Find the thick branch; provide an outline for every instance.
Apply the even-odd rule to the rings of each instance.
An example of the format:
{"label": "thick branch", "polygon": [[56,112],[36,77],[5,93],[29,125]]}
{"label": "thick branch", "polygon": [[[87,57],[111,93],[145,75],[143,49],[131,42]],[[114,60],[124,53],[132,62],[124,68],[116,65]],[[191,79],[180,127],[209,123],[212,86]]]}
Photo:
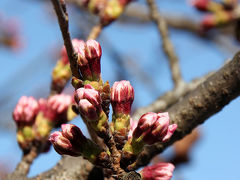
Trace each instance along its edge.
{"label": "thick branch", "polygon": [[68,22],[68,15],[66,10],[66,6],[64,0],[61,0],[61,4],[59,1],[60,0],[52,0],[52,3],[53,5],[58,18],[58,22],[61,30],[64,41],[64,45],[65,45],[68,56],[70,62],[71,72],[72,70],[72,75],[78,78],[80,78],[80,74],[79,74],[77,62],[78,56],[76,52],[75,52],[72,44],[70,35],[69,31]]}
{"label": "thick branch", "polygon": [[204,83],[200,84],[197,88],[177,103],[168,109],[167,110],[170,115],[172,123],[178,124],[178,127],[176,131],[169,142],[164,144],[156,144],[152,146],[145,149],[141,156],[138,160],[137,164],[129,169],[134,169],[144,165],[148,164],[153,157],[161,152],[176,141],[182,138],[188,134],[197,126],[202,123],[211,116],[218,112],[233,99],[240,95],[240,52],[235,55],[233,60],[228,63],[222,68],[207,79]]}
{"label": "thick branch", "polygon": [[169,61],[173,81],[175,85],[175,87],[179,87],[183,82],[180,70],[179,62],[176,54],[172,43],[169,37],[168,36],[168,30],[167,25],[164,18],[162,17],[158,11],[155,1],[156,0],[147,0],[150,10],[150,16],[153,21],[157,24],[157,26],[162,38],[162,43],[163,49]]}

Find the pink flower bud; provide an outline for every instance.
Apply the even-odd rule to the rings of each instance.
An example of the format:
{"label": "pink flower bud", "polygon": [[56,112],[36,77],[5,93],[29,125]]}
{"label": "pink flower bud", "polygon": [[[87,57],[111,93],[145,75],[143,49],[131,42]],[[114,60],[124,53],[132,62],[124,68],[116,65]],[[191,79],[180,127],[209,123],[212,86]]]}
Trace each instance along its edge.
{"label": "pink flower bud", "polygon": [[86,43],[86,49],[85,54],[86,52],[86,57],[88,60],[89,65],[91,69],[93,77],[93,80],[99,80],[100,78],[101,68],[100,61],[102,53],[102,50],[100,45],[97,41],[93,40],[88,40]]}
{"label": "pink flower bud", "polygon": [[47,103],[49,108],[51,108],[52,111],[58,113],[56,114],[60,114],[66,112],[70,104],[72,104],[73,100],[71,96],[69,95],[62,94],[58,94],[53,96],[52,96],[48,99]]}
{"label": "pink flower bud", "polygon": [[154,113],[150,112],[145,114],[140,118],[137,126],[133,132],[133,137],[135,138],[139,138],[141,135],[143,138],[143,140],[145,143],[150,145],[157,142],[164,142],[170,139],[175,130],[176,130],[177,126],[176,124],[169,125],[170,120],[167,112],[165,113]]}
{"label": "pink flower bud", "polygon": [[133,132],[133,134],[134,138],[138,138],[145,132],[147,132],[151,130],[151,128],[157,119],[157,114],[152,112],[149,112],[145,114],[141,116],[141,117],[138,122],[137,126]]}
{"label": "pink flower bud", "polygon": [[95,121],[98,117],[98,115],[101,111],[102,110],[101,105],[101,99],[98,91],[94,89],[91,85],[85,85],[84,88],[80,88],[75,91],[75,100],[78,105],[79,105],[79,110],[82,116],[91,121]]}
{"label": "pink flower bud", "polygon": [[37,100],[36,101],[33,97],[29,97],[23,96],[19,99],[18,103],[15,108],[13,114],[13,118],[19,127],[20,126],[31,125],[34,123],[35,119],[36,116],[39,110],[39,106]]}
{"label": "pink flower bud", "polygon": [[[97,41],[93,40],[89,40],[85,43],[84,41],[76,39],[73,39],[72,42],[75,52],[78,53],[78,62],[79,68],[84,79],[89,80],[97,80],[97,82],[100,78],[101,69],[100,65],[100,61],[102,53],[101,47],[99,43]],[[61,53],[62,57],[62,61],[66,64],[69,62],[66,49],[67,48],[63,47]]]}
{"label": "pink flower bud", "polygon": [[148,166],[143,168],[140,172],[141,176],[143,180],[170,180],[172,176],[174,168],[175,168],[173,164],[169,163],[164,163],[160,162],[162,163],[158,163],[152,166]]}
{"label": "pink flower bud", "polygon": [[[67,53],[65,46],[63,46],[61,51],[62,61],[65,65],[66,64],[70,62],[69,61]],[[78,45],[79,47],[79,43],[81,43],[81,40],[75,39],[73,39],[72,42],[73,47],[76,52],[79,53],[78,50],[79,52]]]}
{"label": "pink flower bud", "polygon": [[210,2],[209,0],[194,0],[191,2],[193,6],[195,6],[198,10],[203,11],[207,11],[208,7],[208,6]]}
{"label": "pink flower bud", "polygon": [[83,99],[79,101],[79,109],[82,116],[86,118],[90,121],[95,121],[98,117],[97,109],[96,109],[94,105],[90,103],[87,99]]}
{"label": "pink flower bud", "polygon": [[63,136],[67,138],[71,143],[74,143],[74,141],[77,143],[82,143],[82,144],[86,142],[87,140],[87,139],[82,133],[80,129],[76,126],[72,124],[62,124],[61,127]]}
{"label": "pink flower bud", "polygon": [[63,94],[59,94],[52,96],[47,100],[42,98],[40,99],[39,100],[40,111],[42,111],[45,117],[47,117],[50,121],[54,122],[55,126],[58,126],[62,124],[67,122],[67,113],[69,106],[73,103],[73,99],[72,96]]}
{"label": "pink flower bud", "polygon": [[217,25],[217,20],[215,16],[216,15],[210,14],[209,15],[205,15],[202,20],[201,24],[204,30],[208,30],[211,29]]}
{"label": "pink flower bud", "polygon": [[131,108],[132,102],[133,104],[134,96],[134,90],[129,81],[123,80],[122,81],[116,82],[114,84],[112,88],[111,89],[111,102],[113,109],[114,113],[117,114],[122,114],[120,113],[126,114],[130,114]]}
{"label": "pink flower bud", "polygon": [[55,149],[58,153],[62,155],[64,154],[74,156],[79,156],[82,152],[83,146],[87,143],[87,139],[82,133],[80,129],[76,126],[72,124],[63,124],[61,127],[63,132],[57,131],[51,134],[49,139],[53,145]]}
{"label": "pink flower bud", "polygon": [[70,141],[65,137],[64,136],[62,132],[58,131],[55,132],[51,134],[49,139],[52,144],[53,144],[54,148],[60,155],[64,155],[64,154],[73,156],[77,156],[78,154],[78,152],[75,152],[75,151]]}

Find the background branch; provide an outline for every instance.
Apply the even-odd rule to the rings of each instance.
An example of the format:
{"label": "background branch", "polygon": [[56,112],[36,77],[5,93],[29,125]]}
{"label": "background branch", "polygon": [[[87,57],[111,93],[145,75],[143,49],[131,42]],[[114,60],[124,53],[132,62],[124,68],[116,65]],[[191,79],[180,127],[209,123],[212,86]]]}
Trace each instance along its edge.
{"label": "background branch", "polygon": [[164,18],[162,17],[158,11],[157,6],[154,0],[147,0],[148,5],[150,10],[150,15],[151,19],[155,22],[158,28],[158,32],[159,31],[162,38],[162,43],[163,49],[169,61],[170,67],[171,72],[173,81],[176,88],[182,85],[183,84],[183,80],[181,75],[179,63],[178,58],[176,54],[172,43],[169,37],[168,36],[168,28]]}

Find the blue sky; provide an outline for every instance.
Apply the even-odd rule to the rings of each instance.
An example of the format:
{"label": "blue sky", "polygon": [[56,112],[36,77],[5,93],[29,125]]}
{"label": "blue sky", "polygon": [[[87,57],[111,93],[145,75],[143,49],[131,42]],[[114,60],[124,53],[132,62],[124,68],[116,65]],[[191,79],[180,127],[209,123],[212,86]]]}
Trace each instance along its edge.
{"label": "blue sky", "polygon": [[[0,101],[5,103],[3,107],[0,107],[0,122],[6,122],[13,126],[11,115],[13,109],[19,98],[23,95],[31,95],[37,97],[46,97],[49,92],[49,87],[51,71],[54,65],[54,52],[59,51],[62,45],[62,39],[55,16],[51,16],[51,4],[47,4],[36,1],[9,0],[0,0],[0,14],[3,14],[5,18],[17,18],[20,23],[21,32],[24,46],[21,51],[15,52],[0,48],[0,59],[1,65],[0,86],[1,92],[0,97]],[[102,64],[103,80],[109,80],[111,85],[120,77],[130,80],[135,89],[135,95],[134,108],[145,106],[155,99],[160,95],[173,87],[166,58],[161,49],[161,45],[160,38],[155,26],[150,23],[145,26],[141,25],[124,25],[117,22],[104,29],[99,41],[103,48]],[[205,122],[201,127],[201,138],[191,153],[192,160],[190,164],[184,165],[175,171],[173,179],[196,180],[208,179],[229,180],[238,179],[238,163],[240,159],[238,155],[240,147],[238,128],[240,124],[238,112],[239,106],[239,97],[228,105],[219,113],[215,115]],[[170,37],[173,42],[180,61],[181,68],[184,79],[188,82],[195,78],[217,69],[223,64],[225,60],[234,56],[226,51],[222,51],[215,43],[199,37],[191,33],[180,30],[176,30],[170,29]],[[9,129],[3,126],[0,129],[0,141],[2,144],[0,151],[0,161],[9,163],[12,171],[21,158],[21,152],[15,139],[15,129]],[[173,0],[159,2],[162,12],[167,13],[172,13],[181,12],[198,20],[202,16],[188,5],[187,1]],[[33,176],[52,167],[61,157],[52,149],[49,153],[40,156],[34,163],[30,171],[30,176]],[[111,57],[110,47],[117,49],[117,53],[123,58],[121,62],[126,69],[124,75],[119,68],[117,61]],[[139,72],[135,69],[139,69],[145,78],[151,78],[150,83],[143,83],[137,75]],[[79,118],[72,122],[84,129],[83,124]],[[71,24],[71,29],[77,25]],[[70,13],[70,21],[73,14]],[[73,38],[77,34],[72,34]]]}

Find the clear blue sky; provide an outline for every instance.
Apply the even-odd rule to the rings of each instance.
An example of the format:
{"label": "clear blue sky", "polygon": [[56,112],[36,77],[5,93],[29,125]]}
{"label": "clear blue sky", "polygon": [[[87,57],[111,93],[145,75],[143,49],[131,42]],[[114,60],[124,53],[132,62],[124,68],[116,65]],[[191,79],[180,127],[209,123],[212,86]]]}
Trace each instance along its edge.
{"label": "clear blue sky", "polygon": [[[24,46],[20,52],[14,52],[4,49],[0,49],[1,74],[0,75],[0,102],[4,102],[0,108],[0,122],[6,121],[13,125],[11,113],[18,99],[23,95],[30,95],[38,97],[47,97],[49,88],[51,70],[54,65],[53,52],[59,51],[62,44],[62,38],[56,20],[55,16],[51,16],[51,4],[47,4],[36,1],[18,0],[0,0],[0,14],[3,14],[5,18],[16,18],[19,20]],[[137,25],[124,25],[116,22],[104,30],[99,40],[103,47],[102,68],[103,76],[104,80],[110,80],[111,84],[121,76],[131,81],[135,89],[135,97],[134,108],[140,107],[148,104],[161,94],[172,88],[172,84],[167,62],[165,57],[161,50],[161,45],[156,27],[152,24],[147,24],[147,26]],[[208,179],[229,180],[239,179],[238,167],[240,159],[239,155],[240,146],[238,128],[240,124],[238,111],[239,107],[239,97],[227,106],[219,113],[209,119],[201,127],[201,139],[194,148],[191,154],[192,160],[190,164],[184,165],[175,171],[173,179],[196,180]],[[206,73],[218,69],[223,64],[225,60],[232,57],[232,54],[220,50],[218,46],[193,34],[179,30],[171,30],[170,34],[180,60],[181,68],[185,80],[189,81]],[[1,144],[0,153],[0,162],[8,162],[12,171],[21,158],[21,152],[15,140],[15,129],[10,129],[0,126],[0,140]],[[162,12],[182,12],[197,19],[201,16],[183,0],[169,0],[159,3]],[[52,167],[61,157],[52,149],[50,153],[42,155],[34,162],[29,175],[33,176]],[[127,68],[126,73],[120,74],[124,71],[118,69],[118,65],[108,50],[110,46],[114,47],[121,57],[129,57],[134,61],[122,61],[123,66]],[[140,69],[143,73],[145,78],[152,78],[151,82],[144,85],[137,75],[139,73],[134,69]],[[73,121],[83,127],[79,118]],[[108,43],[104,43],[104,38],[107,38]],[[70,12],[70,22],[72,18]],[[76,27],[72,24],[71,28]],[[74,32],[71,36],[75,37]]]}

